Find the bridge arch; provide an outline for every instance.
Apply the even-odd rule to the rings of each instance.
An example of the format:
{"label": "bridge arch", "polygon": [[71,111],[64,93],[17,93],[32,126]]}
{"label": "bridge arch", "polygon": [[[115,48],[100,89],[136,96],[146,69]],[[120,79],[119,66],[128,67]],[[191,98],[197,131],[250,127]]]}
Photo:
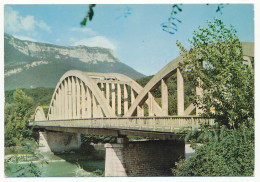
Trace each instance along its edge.
{"label": "bridge arch", "polygon": [[[97,106],[100,111],[101,108],[105,115],[105,116],[110,117],[115,117],[115,116],[105,99],[98,88],[93,82],[89,76],[83,72],[78,70],[70,70],[63,75],[58,82],[53,95],[51,101],[48,113],[48,119],[62,119],[66,118],[71,119],[76,118],[78,119],[85,116],[90,118],[93,114],[87,110],[87,112],[84,111],[81,104],[87,103],[82,99],[87,99],[88,104],[91,103],[87,109],[91,109],[94,102],[101,103]],[[93,99],[93,103],[89,102]]]}
{"label": "bridge arch", "polygon": [[[183,82],[183,80],[182,76],[178,68],[179,63],[181,63],[183,59],[182,59],[181,55],[169,63],[156,74],[145,86],[142,91],[138,96],[135,101],[131,106],[128,111],[125,115],[127,117],[133,116],[136,113],[137,107],[141,105],[148,99],[152,100],[151,96],[151,92],[154,90],[161,84],[162,88],[162,97],[164,96],[167,98],[162,98],[162,110],[164,110],[164,114],[168,116],[168,93],[168,89],[165,82],[169,77],[178,71],[178,76],[177,80],[178,80],[182,79],[182,82]],[[152,109],[148,109],[151,110],[148,112],[153,112]],[[183,101],[183,106],[184,104],[184,99]],[[167,104],[167,105],[164,105],[164,103]],[[183,92],[183,88],[182,87],[182,89]],[[182,84],[183,87],[183,83]]]}
{"label": "bridge arch", "polygon": [[35,115],[34,113],[35,117],[34,115],[35,119],[34,117],[35,121],[45,121],[46,119],[45,113],[44,112],[43,107],[39,106],[38,106],[35,111]]}
{"label": "bridge arch", "polygon": [[[184,82],[182,74],[179,68],[179,63],[183,63],[183,58],[184,57],[180,56],[170,62],[164,67],[148,82],[132,104],[128,111],[125,115],[125,117],[130,117],[135,115],[139,115],[137,111],[138,107],[142,106],[145,101],[150,100],[150,102],[154,102],[151,92],[157,88],[161,84],[162,92],[162,106],[160,114],[164,115],[168,115],[168,89],[166,84],[166,80],[175,73],[177,73],[177,105],[178,113],[177,111],[178,116],[188,115],[192,113],[196,109],[194,105],[192,104],[185,109],[184,106]],[[253,71],[252,61],[250,60],[254,59],[254,44],[249,42],[241,42],[243,53],[243,58],[252,69]],[[156,115],[153,110],[152,106],[149,110],[149,115],[152,116]],[[196,94],[198,95],[202,94],[202,90],[200,88],[196,88]],[[195,112],[198,113],[199,111]]]}
{"label": "bridge arch", "polygon": [[[77,70],[71,70],[67,72],[62,76],[57,84],[51,100],[47,116],[45,117],[43,110],[40,108],[36,108],[35,116],[40,120],[44,119],[51,120],[72,119],[95,118],[100,118],[107,117],[111,118],[120,116],[125,117],[137,116],[141,117],[144,116],[144,104],[148,105],[148,116],[168,116],[168,89],[166,80],[175,73],[177,73],[177,116],[185,116],[189,115],[196,110],[195,106],[191,104],[185,110],[184,105],[184,81],[180,69],[178,68],[179,64],[183,62],[183,58],[179,56],[164,67],[146,84],[144,88],[132,79],[124,75],[117,73],[107,73],[85,72]],[[254,59],[254,44],[252,43],[243,42],[242,45],[244,60],[248,62],[248,65],[252,67],[252,59]],[[156,102],[152,92],[159,87],[161,85],[161,106]],[[198,93],[203,91],[196,88],[197,95]]]}
{"label": "bridge arch", "polygon": [[[136,82],[132,79],[124,75],[116,73],[105,73],[85,72],[77,70],[70,70],[62,76],[57,84],[51,100],[50,106],[48,111],[47,120],[72,119],[90,118],[111,117],[121,116],[126,113],[132,102],[134,102],[136,96],[141,92],[143,88]],[[152,103],[154,108],[159,108],[159,106],[156,102]],[[156,113],[160,112],[160,110],[156,110]]]}

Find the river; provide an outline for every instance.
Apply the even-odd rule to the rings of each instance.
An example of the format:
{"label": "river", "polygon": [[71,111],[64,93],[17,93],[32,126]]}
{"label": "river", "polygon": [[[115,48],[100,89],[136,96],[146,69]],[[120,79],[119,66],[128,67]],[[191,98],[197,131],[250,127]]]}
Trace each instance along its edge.
{"label": "river", "polygon": [[63,161],[57,162],[59,161],[53,162],[49,162],[49,164],[44,164],[42,170],[42,177],[69,177],[88,176],[102,176],[102,173],[104,173],[104,160],[83,160],[85,161],[81,161],[80,164],[68,162],[67,161]]}
{"label": "river", "polygon": [[[105,152],[103,147],[97,146],[95,152],[89,155],[85,154],[74,154],[76,153],[68,154],[45,154],[46,163],[41,164],[37,161],[35,161],[41,172],[41,177],[85,177],[104,176],[105,160]],[[194,155],[194,150],[190,148],[190,144],[185,144],[185,159],[189,158],[193,153]],[[17,175],[9,170],[5,170],[5,175],[9,177],[13,177]],[[22,162],[18,164],[26,166],[30,164],[30,162]]]}
{"label": "river", "polygon": [[[27,155],[23,154],[17,155],[19,158],[19,163],[20,167],[17,167],[17,164],[12,162],[8,163],[9,167],[5,169],[5,175],[8,177],[14,177],[19,176],[20,171],[18,169],[29,166],[32,162],[37,165],[37,169],[39,169],[42,177],[85,177],[104,176],[105,160],[105,152],[104,147],[100,147],[100,146],[96,144],[94,152],[82,154],[83,153],[62,153],[64,154],[43,153],[44,160],[41,160],[41,162],[31,155]],[[6,155],[5,160],[15,155]],[[29,176],[28,172],[25,176]]]}

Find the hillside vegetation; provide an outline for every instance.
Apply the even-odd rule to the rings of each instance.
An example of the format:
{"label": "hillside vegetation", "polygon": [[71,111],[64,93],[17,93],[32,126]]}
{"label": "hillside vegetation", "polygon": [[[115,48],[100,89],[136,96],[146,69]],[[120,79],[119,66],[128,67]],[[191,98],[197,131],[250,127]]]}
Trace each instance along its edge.
{"label": "hillside vegetation", "polygon": [[[195,105],[203,110],[202,117],[214,118],[214,126],[205,126],[199,131],[194,130],[189,132],[185,140],[190,142],[195,150],[195,154],[188,159],[175,163],[175,168],[172,169],[174,175],[179,176],[250,176],[254,175],[255,151],[254,130],[255,126],[254,111],[254,72],[250,66],[243,61],[243,51],[241,43],[236,35],[236,31],[233,26],[227,27],[221,20],[215,19],[214,22],[208,22],[207,27],[200,27],[194,32],[193,36],[190,40],[190,49],[186,50],[181,43],[177,42],[184,60],[181,69],[186,71],[187,76],[195,83],[203,89],[203,96],[196,99]],[[212,112],[210,108],[214,108],[215,112]]]}
{"label": "hillside vegetation", "polygon": [[[54,88],[49,88],[39,87],[41,88],[27,89],[22,89],[26,95],[27,95],[33,99],[33,107],[35,108],[40,105],[43,106],[49,106],[53,92],[54,92]],[[168,79],[167,82],[169,94],[169,114],[172,115],[176,115],[177,113],[177,84],[176,75],[174,75]],[[185,108],[189,106],[192,102],[192,99],[194,99],[195,89],[195,87],[191,82],[187,81],[185,83]],[[8,103],[12,103],[13,101],[13,94],[15,90],[9,90],[5,91],[5,102]],[[148,83],[153,76],[149,76],[136,80],[143,88],[147,83]],[[161,89],[160,87],[154,91],[153,94],[156,100],[160,105],[161,103]]]}
{"label": "hillside vegetation", "polygon": [[119,61],[112,50],[104,48],[96,47],[77,46],[73,47],[60,46],[42,43],[20,40],[9,35],[5,34],[4,49],[4,59],[5,65],[4,69],[5,75],[5,90],[12,90],[18,88],[36,88],[41,87],[50,88],[54,88],[62,75],[69,70],[79,70],[87,72],[102,72],[106,73],[111,72],[124,74],[134,79],[143,77],[144,75],[134,70],[134,69]]}
{"label": "hillside vegetation", "polygon": [[[177,77],[175,73],[174,75],[173,75],[167,80],[168,92],[168,103],[169,115],[177,115]],[[193,101],[195,97],[195,85],[185,77],[185,75],[183,75],[184,77],[184,105],[186,109]],[[158,87],[158,88],[153,91],[153,93],[152,93],[155,98],[155,99],[161,106],[161,86]],[[143,87],[152,79],[153,75],[151,76],[150,76],[138,79],[136,81]]]}
{"label": "hillside vegetation", "polygon": [[[31,98],[32,98],[32,106],[34,109],[38,106],[40,105],[43,106],[49,106],[52,97],[53,91],[54,93],[54,88],[36,88],[34,89],[21,89],[25,94]],[[14,101],[13,95],[15,91],[16,90],[8,90],[10,91],[5,91],[5,103],[12,104]]]}

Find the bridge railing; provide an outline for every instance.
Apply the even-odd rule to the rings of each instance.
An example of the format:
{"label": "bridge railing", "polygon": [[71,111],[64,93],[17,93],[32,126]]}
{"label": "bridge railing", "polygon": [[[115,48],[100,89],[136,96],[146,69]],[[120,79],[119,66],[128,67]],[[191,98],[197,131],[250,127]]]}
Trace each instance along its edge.
{"label": "bridge railing", "polygon": [[203,118],[195,116],[193,117],[189,116],[185,117],[185,116],[180,117],[172,116],[167,117],[138,117],[116,118],[118,117],[112,118],[100,118],[78,119],[54,120],[38,121],[30,122],[31,127],[33,125],[41,127],[45,127],[49,126],[54,127],[58,127],[81,128],[97,128],[108,129],[133,130],[145,131],[168,132],[178,132],[184,129],[188,129],[200,128],[201,125],[212,125],[214,122],[214,120],[209,118]]}

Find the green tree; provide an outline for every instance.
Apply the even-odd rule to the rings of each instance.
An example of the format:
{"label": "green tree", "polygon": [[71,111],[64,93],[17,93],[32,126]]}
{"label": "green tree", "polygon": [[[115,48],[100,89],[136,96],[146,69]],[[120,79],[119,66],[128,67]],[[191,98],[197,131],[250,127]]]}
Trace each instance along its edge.
{"label": "green tree", "polygon": [[[32,129],[27,127],[27,123],[29,118],[33,111],[33,102],[32,98],[28,96],[20,89],[16,89],[16,90],[13,94],[13,101],[11,104],[7,103],[5,105],[5,141],[6,151],[11,150],[13,155],[5,160],[5,175],[12,177],[37,177],[41,175],[41,169],[38,165],[43,165],[46,162],[44,158],[41,154],[35,153],[35,138]],[[34,159],[36,159],[41,163],[37,164],[32,162],[27,165],[19,163],[24,162],[28,162],[27,154],[32,155]],[[22,156],[16,155],[21,153],[26,155]]]}
{"label": "green tree", "polygon": [[[212,117],[221,125],[225,125],[230,128],[239,128],[241,127],[252,128],[254,124],[254,77],[253,73],[248,65],[244,63],[242,47],[235,30],[232,26],[229,30],[221,20],[215,19],[213,23],[208,21],[208,28],[199,27],[199,31],[195,31],[192,39],[190,40],[191,46],[190,50],[188,52],[178,41],[178,45],[184,58],[184,62],[181,66],[182,70],[186,71],[187,77],[194,83],[203,89],[203,97],[197,97],[195,104],[203,109],[204,113],[203,116]],[[211,113],[210,107],[215,107],[215,113]],[[200,83],[198,80],[200,77]]]}
{"label": "green tree", "polygon": [[[216,19],[214,22],[208,22],[208,28],[199,27],[199,31],[195,31],[193,37],[190,41],[191,45],[189,52],[179,43],[177,43],[184,59],[184,63],[180,65],[182,70],[184,71],[188,79],[203,89],[203,97],[198,96],[194,104],[201,108],[204,112],[201,116],[214,118],[216,124],[212,127],[204,126],[201,132],[191,131],[185,139],[191,142],[192,146],[195,150],[195,154],[187,160],[182,160],[176,163],[172,173],[177,176],[248,176],[253,175],[254,169],[254,76],[251,69],[243,60],[243,54],[241,44],[233,27],[229,29],[224,25],[222,21]],[[215,113],[211,112],[210,107],[215,107]],[[203,145],[196,145],[200,143]]]}
{"label": "green tree", "polygon": [[247,129],[239,130],[235,129],[228,129],[225,127],[221,127],[221,129],[215,128],[206,128],[200,136],[195,142],[202,142],[204,145],[194,145],[196,153],[187,160],[183,160],[183,159],[176,163],[176,167],[171,170],[175,176],[252,176],[254,172],[254,131]]}
{"label": "green tree", "polygon": [[32,113],[33,100],[29,97],[20,89],[16,89],[16,90],[13,95],[14,102],[11,104],[5,104],[5,146],[12,146],[21,145],[23,140],[24,141],[26,140],[24,139],[29,139],[31,138],[32,130],[28,128],[27,127],[27,122],[29,118],[29,117]]}

